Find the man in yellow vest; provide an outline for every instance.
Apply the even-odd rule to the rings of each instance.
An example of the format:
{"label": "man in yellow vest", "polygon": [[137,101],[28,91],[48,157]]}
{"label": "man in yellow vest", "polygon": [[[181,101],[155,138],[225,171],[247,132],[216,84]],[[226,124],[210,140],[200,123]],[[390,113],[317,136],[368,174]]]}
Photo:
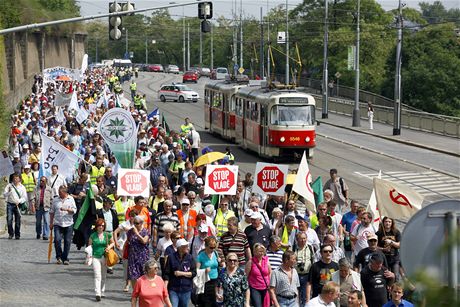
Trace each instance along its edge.
{"label": "man in yellow vest", "polygon": [[214,225],[216,225],[217,231],[217,237],[221,237],[223,233],[227,232],[228,230],[227,221],[230,217],[235,216],[234,212],[233,211],[228,209],[229,207],[229,200],[226,198],[222,198],[219,205],[219,209],[217,211],[216,216],[214,220]]}
{"label": "man in yellow vest", "polygon": [[134,201],[126,196],[121,196],[115,201],[114,205],[114,209],[116,210],[119,223],[123,223],[126,219],[125,214],[126,216],[126,211],[130,208],[135,205]]}
{"label": "man in yellow vest", "polygon": [[21,175],[22,183],[26,190],[28,198],[28,210],[30,214],[34,214],[35,212],[35,201],[34,192],[36,185],[36,180],[34,175],[31,171],[31,166],[32,165],[28,164],[24,166],[24,171]]}
{"label": "man in yellow vest", "polygon": [[103,159],[99,157],[96,158],[96,164],[91,167],[90,178],[91,184],[96,184],[96,179],[101,176],[103,176],[105,172],[105,168],[103,164]]}
{"label": "man in yellow vest", "polygon": [[193,126],[192,122],[191,124],[189,117],[185,118],[185,124],[181,125],[181,132],[185,134],[186,135],[188,134],[190,130]]}
{"label": "man in yellow vest", "polygon": [[142,96],[141,98],[140,94],[137,94],[133,97],[134,105],[137,111],[141,110],[142,108],[142,100],[141,102]]}
{"label": "man in yellow vest", "polygon": [[131,95],[131,97],[134,101],[134,96],[136,95],[137,85],[135,81],[133,79],[132,82],[130,85]]}

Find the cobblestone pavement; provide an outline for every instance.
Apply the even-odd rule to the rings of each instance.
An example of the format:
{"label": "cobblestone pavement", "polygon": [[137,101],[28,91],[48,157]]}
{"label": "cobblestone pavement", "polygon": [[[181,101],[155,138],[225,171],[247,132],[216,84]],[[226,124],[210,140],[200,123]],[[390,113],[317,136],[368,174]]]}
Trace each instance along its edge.
{"label": "cobblestone pavement", "polygon": [[[69,256],[70,266],[56,265],[54,251],[49,265],[47,259],[48,241],[36,240],[35,227],[35,216],[25,215],[22,219],[21,240],[8,240],[8,233],[0,234],[0,306],[94,306],[130,306],[130,293],[123,293],[122,265],[115,266],[114,275],[107,275],[106,296],[101,302],[96,303],[92,268],[84,265],[85,254],[83,250],[78,251],[73,244]],[[2,216],[2,231],[6,221],[6,217]]]}

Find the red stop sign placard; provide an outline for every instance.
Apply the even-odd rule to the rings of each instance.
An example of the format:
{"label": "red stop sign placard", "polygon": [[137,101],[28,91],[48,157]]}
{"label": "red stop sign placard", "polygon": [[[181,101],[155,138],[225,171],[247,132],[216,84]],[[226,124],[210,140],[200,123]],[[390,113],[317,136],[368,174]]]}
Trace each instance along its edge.
{"label": "red stop sign placard", "polygon": [[130,194],[142,194],[142,193],[148,185],[147,178],[138,172],[132,171],[128,171],[120,178],[121,188]]}
{"label": "red stop sign placard", "polygon": [[233,171],[227,167],[217,167],[209,173],[207,177],[207,181],[210,189],[211,189],[217,193],[226,193],[230,191],[234,186],[236,184],[236,180],[234,171]]}
{"label": "red stop sign placard", "polygon": [[268,193],[273,193],[277,192],[280,188],[284,186],[284,173],[276,166],[264,166],[261,170],[257,175],[257,184],[263,192]]}

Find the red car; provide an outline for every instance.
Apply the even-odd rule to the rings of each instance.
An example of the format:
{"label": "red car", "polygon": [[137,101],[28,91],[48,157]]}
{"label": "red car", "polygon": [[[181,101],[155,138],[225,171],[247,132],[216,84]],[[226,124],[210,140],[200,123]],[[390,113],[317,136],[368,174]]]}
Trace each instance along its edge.
{"label": "red car", "polygon": [[184,73],[183,78],[183,83],[190,82],[192,82],[197,83],[198,79],[198,78],[197,74],[193,71],[188,71]]}
{"label": "red car", "polygon": [[164,69],[162,65],[160,64],[153,64],[149,66],[148,69],[151,72],[164,72]]}

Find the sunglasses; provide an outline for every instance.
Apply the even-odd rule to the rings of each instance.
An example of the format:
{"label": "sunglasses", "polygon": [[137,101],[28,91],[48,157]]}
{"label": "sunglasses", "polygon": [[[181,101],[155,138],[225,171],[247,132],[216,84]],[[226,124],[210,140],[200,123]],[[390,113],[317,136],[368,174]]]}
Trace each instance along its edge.
{"label": "sunglasses", "polygon": [[222,203],[219,205],[223,205],[228,206],[228,203]]}
{"label": "sunglasses", "polygon": [[323,253],[331,253],[334,251],[330,250],[323,250]]}
{"label": "sunglasses", "polygon": [[260,208],[257,206],[252,206],[249,208],[253,209]]}
{"label": "sunglasses", "polygon": [[228,263],[229,262],[235,263],[238,262],[238,259],[228,259]]}
{"label": "sunglasses", "polygon": [[144,224],[141,222],[136,222],[133,224],[137,225]]}
{"label": "sunglasses", "polygon": [[96,227],[104,227],[106,225],[102,224],[98,224],[100,225],[96,225]]}
{"label": "sunglasses", "polygon": [[182,206],[190,206],[190,204],[184,203],[182,203]]}

